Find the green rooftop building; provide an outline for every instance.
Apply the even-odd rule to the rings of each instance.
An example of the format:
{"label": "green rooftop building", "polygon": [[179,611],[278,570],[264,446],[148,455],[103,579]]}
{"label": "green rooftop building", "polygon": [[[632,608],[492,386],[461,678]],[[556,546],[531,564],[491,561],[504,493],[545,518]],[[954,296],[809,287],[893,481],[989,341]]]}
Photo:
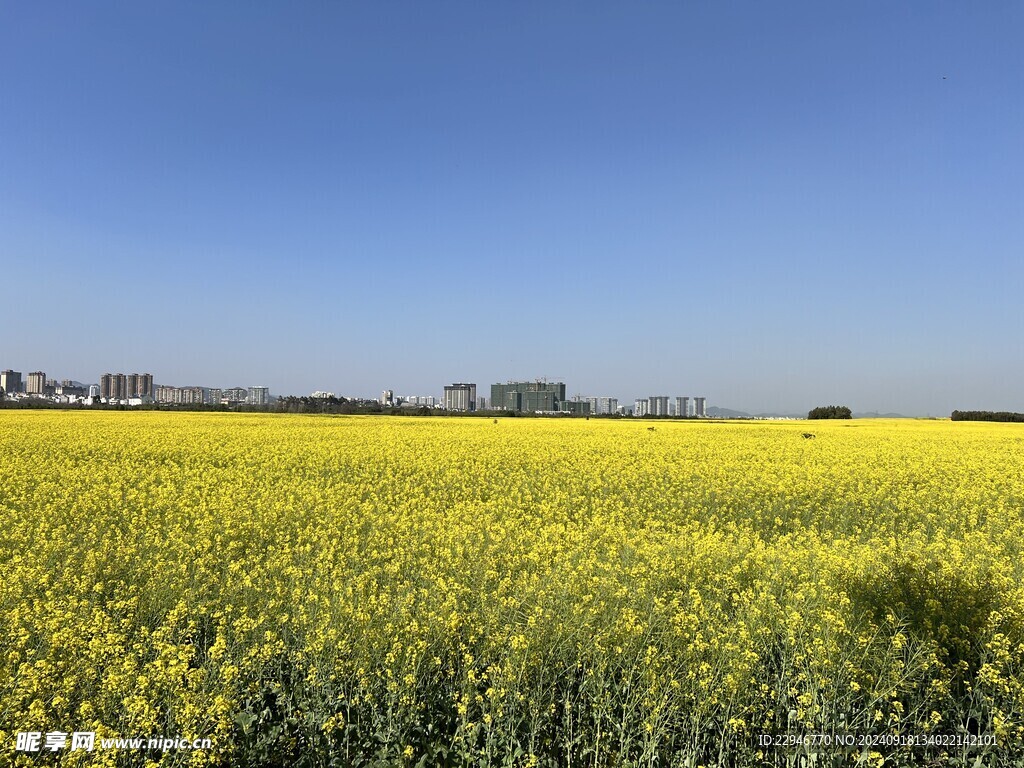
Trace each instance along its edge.
{"label": "green rooftop building", "polygon": [[511,411],[530,412],[540,411],[555,412],[560,410],[561,403],[566,400],[565,383],[557,382],[534,381],[530,382],[509,382],[505,384],[491,384],[491,408]]}

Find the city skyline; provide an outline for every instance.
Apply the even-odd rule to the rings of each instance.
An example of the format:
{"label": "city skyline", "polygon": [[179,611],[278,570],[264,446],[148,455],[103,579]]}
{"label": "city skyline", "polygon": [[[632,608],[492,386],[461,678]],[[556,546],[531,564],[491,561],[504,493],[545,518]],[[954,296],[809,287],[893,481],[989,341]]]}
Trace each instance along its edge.
{"label": "city skyline", "polygon": [[[316,389],[308,391],[282,391],[260,385],[221,387],[206,383],[172,384],[155,380],[152,373],[104,373],[94,382],[65,378],[58,379],[43,370],[26,374],[8,367],[0,372],[0,389],[12,373],[21,394],[40,394],[43,388],[57,383],[83,385],[87,390],[95,388],[99,396],[105,398],[111,393],[132,391],[140,395],[148,394],[159,404],[202,402],[202,398],[196,399],[199,390],[209,390],[219,398],[222,392],[230,401],[248,400],[246,395],[228,397],[226,393],[260,391],[254,404],[267,404],[269,397],[337,396],[390,404],[394,401],[427,400],[443,409],[467,410],[461,403],[453,408],[448,408],[450,390],[466,388],[466,404],[475,398],[476,384],[468,383],[441,384],[437,390],[442,394],[421,395],[413,388],[378,390],[377,394],[356,392],[339,388],[337,392],[327,389]],[[714,400],[708,407],[706,395],[644,395],[632,399],[635,404],[645,403],[640,410],[632,409],[638,415],[676,415],[681,412],[701,416],[707,414],[709,408],[754,415],[770,415],[801,416],[802,412],[817,406],[787,411],[783,409],[746,410],[733,403]],[[551,385],[561,387],[563,401],[590,402],[593,413],[599,413],[597,402],[611,400],[617,403],[621,399],[613,394],[594,395],[595,388],[577,387],[568,389],[563,381],[551,381]],[[549,377],[535,377],[531,379],[504,379],[491,385],[492,397],[494,388],[516,383],[548,386]],[[930,417],[946,415],[941,413],[909,413],[888,411],[894,415],[912,417]],[[857,407],[851,409],[862,414],[884,413],[880,410]],[[158,393],[179,390],[173,400]],[[120,379],[120,384],[112,388],[109,379]],[[131,384],[134,376],[140,387],[137,391]],[[646,391],[641,385],[634,385],[633,390]],[[647,406],[657,400],[660,405]],[[673,392],[686,388],[674,387]],[[624,404],[631,398],[621,398]],[[951,410],[968,410],[960,407]]]}
{"label": "city skyline", "polygon": [[[633,408],[618,405],[618,398],[606,395],[569,394],[564,382],[539,378],[528,380],[497,382],[491,385],[491,402],[484,396],[476,397],[476,383],[459,382],[442,386],[443,395],[401,394],[392,389],[382,390],[378,397],[316,389],[310,393],[283,392],[273,393],[265,386],[232,387],[226,388],[203,385],[179,385],[155,383],[152,374],[103,373],[98,384],[64,378],[59,381],[43,371],[30,372],[26,381],[23,372],[7,368],[0,371],[0,389],[4,394],[25,397],[68,395],[80,405],[84,398],[99,398],[103,403],[109,399],[134,405],[153,403],[160,405],[268,405],[280,398],[341,398],[365,402],[376,402],[385,407],[427,406],[432,409],[467,412],[495,410],[586,415],[611,415],[713,418],[779,417],[804,418],[802,413],[772,411],[747,413],[723,403],[707,406],[707,396],[655,395],[635,399]],[[507,401],[506,395],[509,391],[555,393],[552,401],[534,402],[527,400]],[[853,416],[861,418],[883,416],[914,417],[910,414],[858,411]],[[965,409],[955,409],[952,413],[955,421],[957,412],[966,413]],[[924,414],[933,418],[943,414]],[[977,413],[993,413],[993,411],[973,411]]]}
{"label": "city skyline", "polygon": [[59,6],[7,5],[0,16],[0,100],[0,306],[0,367],[31,360],[21,371],[163,371],[160,380],[182,384],[253,382],[285,394],[329,390],[373,399],[385,388],[438,395],[443,384],[545,378],[564,380],[572,393],[616,396],[622,404],[657,393],[708,393],[712,404],[749,412],[802,412],[827,403],[921,417],[966,409],[1024,411],[1021,292],[1024,287],[1024,107],[1023,6],[869,3],[850,8],[817,4],[482,6],[471,4],[312,5],[254,8],[223,3],[179,9],[102,3]]}
{"label": "city skyline", "polygon": [[[99,377],[99,383],[67,379],[60,382],[68,388],[79,390],[82,397],[93,397],[88,392],[95,390],[96,397],[121,401],[144,398],[156,403],[189,405],[206,402],[202,390],[211,395],[213,401],[238,402],[243,400],[250,405],[268,405],[270,397],[306,396],[305,393],[287,392],[271,393],[269,387],[259,386],[223,388],[205,384],[179,385],[156,381],[152,373],[106,373]],[[393,406],[400,402],[458,411],[487,410],[487,397],[477,397],[477,384],[467,382],[457,382],[441,386],[442,396],[399,394],[393,389],[382,390],[377,400],[383,406]],[[593,414],[608,415],[616,412],[618,397],[574,394],[567,394],[565,383],[539,378],[516,383],[533,388],[551,389],[560,393],[549,410],[555,410],[558,402],[587,402]],[[7,368],[0,371],[0,387],[5,394],[43,395],[56,386],[58,380],[43,371],[31,372],[26,383],[23,372]],[[690,398],[676,395],[672,407],[654,415],[687,415],[692,412],[685,405]],[[491,384],[492,397],[495,390],[515,384],[512,380]],[[308,396],[315,397],[337,396],[328,390],[315,390]],[[342,393],[341,396],[369,400],[374,399],[361,394]],[[693,411],[694,415],[704,416],[703,406]],[[696,396],[693,401],[703,403],[707,398]],[[499,396],[497,402],[505,399]]]}

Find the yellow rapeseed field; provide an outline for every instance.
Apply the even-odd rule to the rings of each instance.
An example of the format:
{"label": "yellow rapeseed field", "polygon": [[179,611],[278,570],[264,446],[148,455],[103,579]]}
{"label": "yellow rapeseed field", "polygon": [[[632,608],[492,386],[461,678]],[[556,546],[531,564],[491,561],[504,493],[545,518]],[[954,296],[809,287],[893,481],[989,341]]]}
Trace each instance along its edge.
{"label": "yellow rapeseed field", "polygon": [[[641,421],[297,416],[229,414],[0,411],[0,763],[36,765],[645,766],[847,765],[1010,765],[1024,762],[1024,426],[911,420],[771,423],[652,422]],[[94,732],[96,749],[18,750],[18,733]],[[138,736],[210,738],[209,750],[99,748],[100,739]],[[857,742],[825,745],[798,736],[849,733]]]}

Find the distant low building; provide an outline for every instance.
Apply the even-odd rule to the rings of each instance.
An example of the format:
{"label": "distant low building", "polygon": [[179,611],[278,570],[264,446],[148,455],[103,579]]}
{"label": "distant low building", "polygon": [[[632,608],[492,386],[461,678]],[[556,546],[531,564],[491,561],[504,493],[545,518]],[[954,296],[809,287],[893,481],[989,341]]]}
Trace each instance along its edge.
{"label": "distant low building", "polygon": [[78,398],[86,396],[88,390],[83,386],[75,384],[70,382],[58,384],[54,388],[54,395],[71,398]]}
{"label": "distant low building", "polygon": [[[208,390],[202,386],[178,387],[166,385],[157,385],[155,389],[155,402],[163,404],[186,405],[201,405],[208,402]],[[121,398],[125,399],[143,399],[141,398]],[[149,401],[148,396],[144,400]]]}
{"label": "distant low building", "polygon": [[408,396],[402,399],[402,405],[406,407],[426,407],[431,408],[435,407],[437,400],[436,396],[422,396],[414,395],[412,396]]}

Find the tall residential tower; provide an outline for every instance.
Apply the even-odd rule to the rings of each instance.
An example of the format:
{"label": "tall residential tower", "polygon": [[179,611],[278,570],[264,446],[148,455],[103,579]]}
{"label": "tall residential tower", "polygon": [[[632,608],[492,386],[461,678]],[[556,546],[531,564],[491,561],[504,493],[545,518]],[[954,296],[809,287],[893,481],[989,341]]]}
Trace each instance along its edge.
{"label": "tall residential tower", "polygon": [[453,411],[472,412],[476,410],[476,404],[477,396],[475,383],[455,383],[444,387],[444,410]]}

